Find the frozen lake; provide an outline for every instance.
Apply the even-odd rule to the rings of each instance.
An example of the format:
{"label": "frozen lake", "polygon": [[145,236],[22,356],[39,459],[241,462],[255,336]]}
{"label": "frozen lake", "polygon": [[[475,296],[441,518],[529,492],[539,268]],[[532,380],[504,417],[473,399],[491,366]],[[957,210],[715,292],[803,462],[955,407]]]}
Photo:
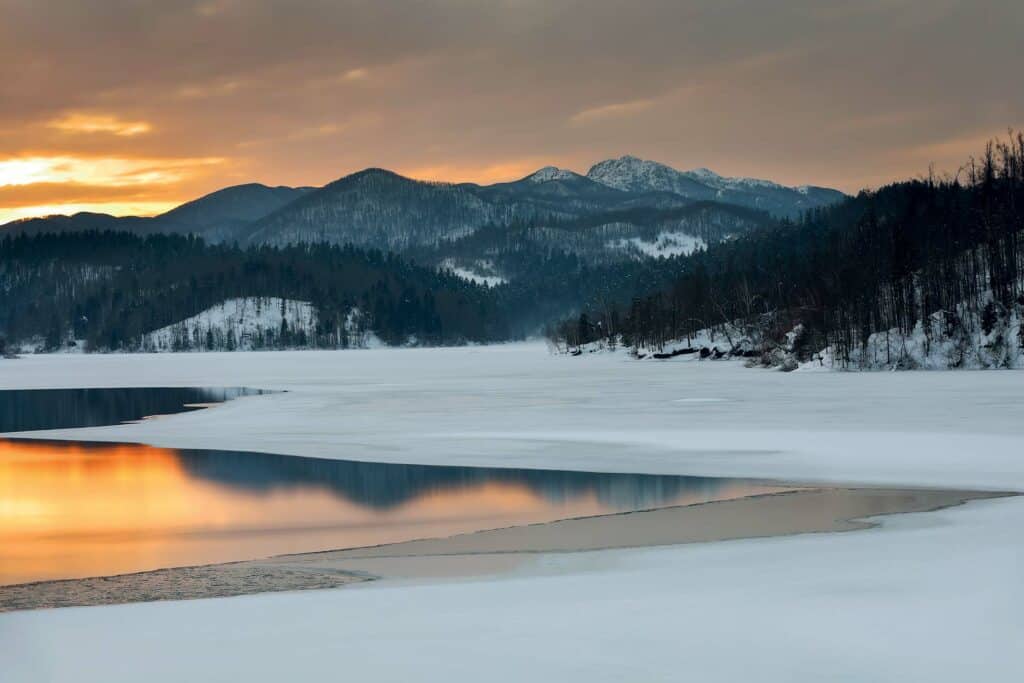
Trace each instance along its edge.
{"label": "frozen lake", "polygon": [[0,440],[0,585],[43,580],[113,575],[162,568],[259,558],[280,554],[375,545],[564,519],[721,500],[779,490],[771,485],[736,479],[369,463],[226,451],[168,449],[132,444]]}
{"label": "frozen lake", "polygon": [[[339,589],[107,607],[26,611],[0,615],[0,669],[14,681],[275,681],[339,670],[374,680],[483,677],[493,680],[678,680],[681,666],[703,680],[1016,680],[1021,674],[1024,497],[1017,497],[916,514],[889,516],[871,530],[549,555],[511,575],[460,581],[373,582]],[[147,443],[166,448],[237,450],[376,462],[712,476],[849,484],[1024,491],[1024,372],[780,373],[745,369],[738,363],[634,362],[621,355],[554,357],[537,343],[482,348],[283,353],[43,356],[0,362],[0,388],[251,386],[288,392],[241,398],[216,407],[133,424],[31,433],[41,439]]]}

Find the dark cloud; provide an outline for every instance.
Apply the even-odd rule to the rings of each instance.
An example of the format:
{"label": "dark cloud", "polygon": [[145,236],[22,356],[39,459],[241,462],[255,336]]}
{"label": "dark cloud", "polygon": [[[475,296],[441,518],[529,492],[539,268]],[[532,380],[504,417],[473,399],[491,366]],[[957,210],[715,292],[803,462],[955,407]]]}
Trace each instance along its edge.
{"label": "dark cloud", "polygon": [[[1024,56],[1024,4],[1016,0],[861,0],[855,3],[803,0],[589,1],[209,0],[170,3],[161,0],[0,0],[0,160],[27,155],[226,159],[220,172],[174,186],[184,193],[249,179],[275,183],[320,183],[368,165],[388,166],[401,171],[487,180],[549,162],[580,169],[611,154],[634,153],[683,167],[708,166],[722,172],[832,185],[850,190],[925,171],[930,162],[953,169],[986,137],[1024,123],[1024,91],[1017,86]],[[46,125],[71,115],[87,115],[149,125],[145,134],[79,133]],[[153,196],[170,196],[165,184]]]}

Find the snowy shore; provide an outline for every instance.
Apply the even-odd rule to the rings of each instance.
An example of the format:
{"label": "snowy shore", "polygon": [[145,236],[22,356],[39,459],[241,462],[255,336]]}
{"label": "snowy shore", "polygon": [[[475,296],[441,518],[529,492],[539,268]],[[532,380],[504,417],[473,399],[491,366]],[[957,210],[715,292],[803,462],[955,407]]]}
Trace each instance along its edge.
{"label": "snowy shore", "polygon": [[151,386],[245,386],[286,392],[234,400],[220,407],[132,425],[25,433],[30,438],[144,442],[155,446],[258,451],[350,460],[772,478],[780,480],[1024,491],[1024,371],[979,371],[887,373],[782,373],[744,368],[741,362],[637,362],[618,354],[594,354],[573,358],[549,354],[542,343],[484,347],[233,353],[106,355],[41,355],[0,362],[0,388]]}
{"label": "snowy shore", "polygon": [[[181,602],[14,613],[0,616],[0,668],[11,681],[278,680],[345,672],[362,680],[675,680],[690,676],[705,680],[1009,680],[1024,672],[1018,649],[1024,638],[1024,593],[1022,587],[1024,498],[1009,498],[939,511],[885,518],[880,528],[843,534],[822,534],[669,547],[549,555],[513,574],[485,579],[352,586],[339,590]],[[0,362],[0,387],[139,386],[248,386],[289,392],[241,399],[216,408],[133,425],[36,433],[32,437],[138,441],[172,447],[223,448],[366,460],[755,477],[805,481],[1024,491],[1024,373],[1013,371],[934,373],[776,373],[744,369],[739,363],[636,363],[608,354],[567,360],[529,344],[463,349],[118,356],[40,356]]]}

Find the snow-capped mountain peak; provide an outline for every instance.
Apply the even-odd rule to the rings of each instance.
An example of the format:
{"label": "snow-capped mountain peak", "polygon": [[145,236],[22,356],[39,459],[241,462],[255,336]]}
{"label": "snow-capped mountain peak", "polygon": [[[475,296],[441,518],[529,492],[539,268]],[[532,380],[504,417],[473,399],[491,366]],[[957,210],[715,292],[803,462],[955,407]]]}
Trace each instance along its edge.
{"label": "snow-capped mountain peak", "polygon": [[663,164],[627,155],[618,158],[605,160],[594,165],[586,175],[590,179],[617,189],[632,192],[671,192],[693,201],[709,200],[740,205],[767,211],[776,215],[797,216],[806,209],[842,200],[843,193],[825,188],[803,187],[789,187],[767,180],[739,177],[727,177],[703,167],[684,172]]}
{"label": "snow-capped mountain peak", "polygon": [[526,180],[536,183],[541,183],[556,180],[568,180],[578,176],[577,174],[571,171],[553,166],[546,166],[527,176]]}
{"label": "snow-capped mountain peak", "polygon": [[706,168],[699,168],[683,173],[717,190],[729,190],[752,191],[758,189],[791,189],[772,181],[745,177],[725,177]]}
{"label": "snow-capped mountain peak", "polygon": [[627,191],[646,191],[651,190],[676,191],[674,180],[682,174],[668,166],[656,162],[645,160],[629,155],[625,155],[618,158],[605,160],[594,165],[587,173],[588,178],[614,188]]}

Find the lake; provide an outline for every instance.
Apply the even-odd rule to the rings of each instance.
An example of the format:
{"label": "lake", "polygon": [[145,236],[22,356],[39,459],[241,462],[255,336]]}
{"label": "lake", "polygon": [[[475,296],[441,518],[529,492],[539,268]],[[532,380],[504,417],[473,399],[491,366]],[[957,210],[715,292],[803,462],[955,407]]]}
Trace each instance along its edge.
{"label": "lake", "polygon": [[[728,499],[777,489],[763,483],[729,479],[513,469],[385,464],[309,458],[259,453],[157,448],[148,445],[0,439],[0,584],[105,575],[338,548],[366,546],[563,519]],[[176,412],[258,392],[250,389],[148,389],[0,391],[0,413],[5,431],[109,424]]]}

